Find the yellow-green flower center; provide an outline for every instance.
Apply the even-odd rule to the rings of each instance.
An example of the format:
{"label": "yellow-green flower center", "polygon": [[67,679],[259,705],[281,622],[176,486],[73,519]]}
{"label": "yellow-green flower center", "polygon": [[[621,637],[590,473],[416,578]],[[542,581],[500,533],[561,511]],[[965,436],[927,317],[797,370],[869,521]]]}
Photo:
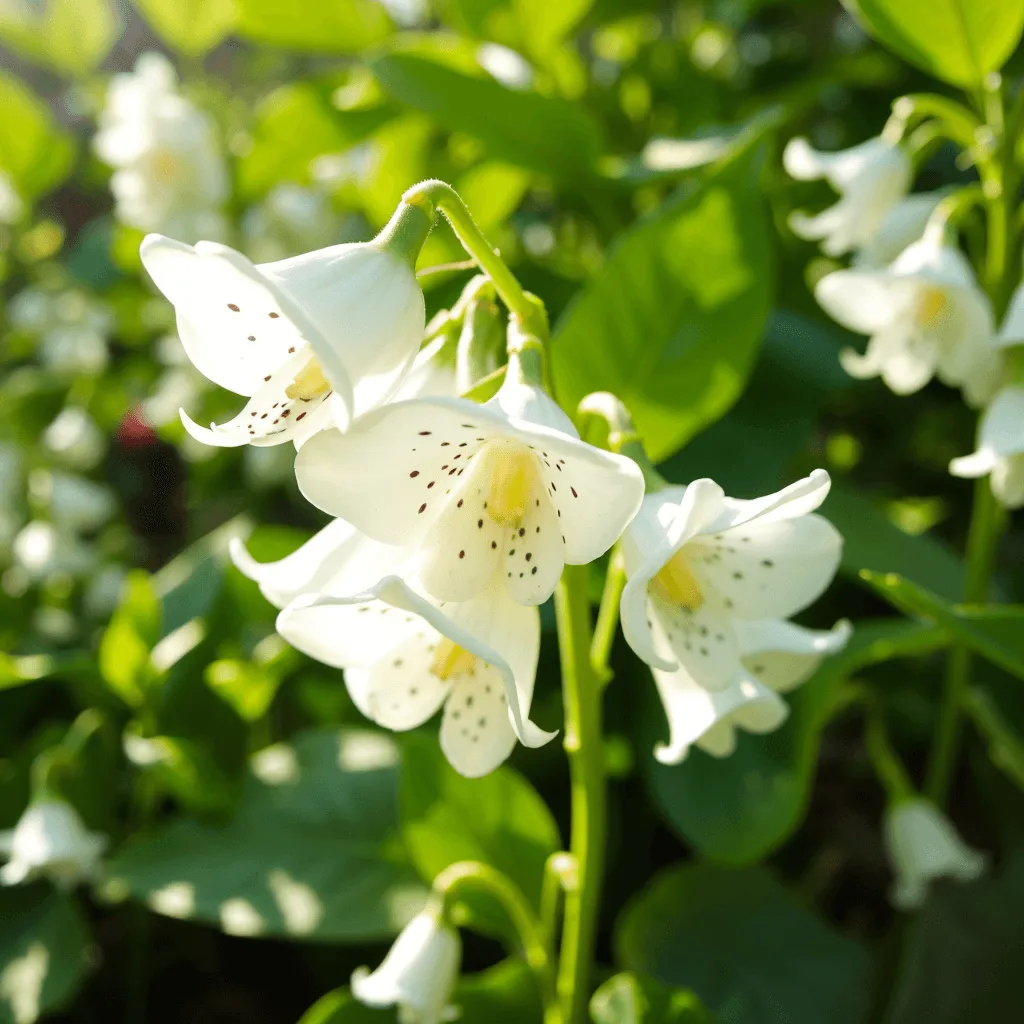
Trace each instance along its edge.
{"label": "yellow-green flower center", "polygon": [[475,666],[477,657],[448,638],[443,638],[437,646],[433,663],[430,670],[436,677],[444,681],[471,672]]}
{"label": "yellow-green flower center", "polygon": [[526,513],[538,481],[535,459],[523,446],[512,443],[501,443],[489,453],[490,484],[486,506],[487,515],[497,524],[506,527],[515,526]]}
{"label": "yellow-green flower center", "polygon": [[674,554],[659,571],[653,581],[654,589],[667,601],[693,611],[699,608],[705,600],[698,583],[690,569],[685,557],[685,548]]}
{"label": "yellow-green flower center", "polygon": [[310,401],[323,395],[330,390],[330,385],[324,376],[319,361],[315,357],[310,359],[284,391],[289,398],[306,401]]}
{"label": "yellow-green flower center", "polygon": [[942,289],[934,286],[926,286],[921,292],[917,300],[916,317],[920,325],[927,327],[932,327],[943,317],[948,307],[948,298]]}

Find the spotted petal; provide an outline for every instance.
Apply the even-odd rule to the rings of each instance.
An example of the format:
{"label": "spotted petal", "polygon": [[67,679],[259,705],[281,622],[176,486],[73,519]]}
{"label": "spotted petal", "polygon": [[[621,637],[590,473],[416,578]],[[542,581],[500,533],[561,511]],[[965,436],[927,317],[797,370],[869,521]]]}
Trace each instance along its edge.
{"label": "spotted petal", "polygon": [[841,620],[831,630],[823,631],[807,629],[790,622],[781,620],[736,620],[734,624],[745,667],[761,682],[777,693],[789,692],[805,682],[827,656],[843,649],[853,631],[848,620]]}

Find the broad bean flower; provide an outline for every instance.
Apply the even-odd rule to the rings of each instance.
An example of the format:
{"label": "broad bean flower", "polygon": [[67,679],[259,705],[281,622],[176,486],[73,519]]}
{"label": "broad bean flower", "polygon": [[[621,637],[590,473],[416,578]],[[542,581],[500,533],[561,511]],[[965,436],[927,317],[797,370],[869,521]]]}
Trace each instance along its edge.
{"label": "broad bean flower", "polygon": [[881,269],[852,268],[831,273],[820,280],[814,292],[819,303],[831,317],[848,329],[871,336],[864,356],[847,349],[840,355],[844,369],[855,378],[881,377],[892,391],[903,396],[919,390],[935,376],[948,385],[961,387],[969,403],[982,404],[997,384],[1001,360],[993,344],[992,310],[965,257],[956,249],[928,235],[903,251],[891,266]]}
{"label": "broad bean flower", "polygon": [[790,228],[802,238],[821,241],[822,252],[834,258],[871,243],[891,209],[906,196],[912,177],[911,161],[899,145],[877,136],[849,149],[833,153],[815,151],[804,138],[794,138],[787,144],[783,156],[784,167],[791,176],[800,180],[826,179],[840,194],[840,201],[815,216],[795,212],[790,219]]}
{"label": "broad bean flower", "polygon": [[101,856],[107,844],[106,837],[88,830],[73,806],[63,800],[50,797],[31,803],[13,830],[0,832],[0,852],[7,855],[8,861],[0,870],[0,884],[15,885],[41,877],[49,877],[59,888],[68,889],[85,880],[97,877]]}
{"label": "broad bean flower", "polygon": [[986,869],[987,857],[964,843],[951,823],[932,802],[922,797],[906,797],[895,802],[887,811],[884,830],[888,854],[896,877],[890,891],[891,902],[900,910],[912,910],[924,904],[931,882],[947,876],[960,881],[971,881],[979,877]]}
{"label": "broad bean flower", "polygon": [[1015,509],[1024,506],[1024,386],[1004,388],[984,411],[979,425],[977,450],[969,455],[953,459],[949,467],[950,473],[956,477],[976,478],[988,475],[993,493],[1003,506]]}

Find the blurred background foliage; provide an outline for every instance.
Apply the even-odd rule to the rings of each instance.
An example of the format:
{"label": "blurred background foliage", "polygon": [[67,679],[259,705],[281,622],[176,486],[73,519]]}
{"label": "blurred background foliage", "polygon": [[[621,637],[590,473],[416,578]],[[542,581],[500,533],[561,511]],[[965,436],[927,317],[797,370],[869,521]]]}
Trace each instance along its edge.
{"label": "blurred background foliage", "polygon": [[[153,49],[171,55],[185,96],[211,120],[228,183],[213,203],[219,237],[261,261],[375,233],[410,184],[429,175],[453,182],[500,253],[552,313],[552,383],[567,409],[592,389],[615,389],[673,482],[711,475],[735,496],[757,496],[822,465],[836,480],[824,510],[847,537],[842,578],[805,621],[824,627],[844,615],[859,623],[853,644],[793,696],[790,721],[773,736],[742,736],[735,756],[719,762],[695,750],[680,767],[658,766],[650,753],[666,726],[645,668],[620,651],[608,700],[611,833],[594,1021],[756,1024],[871,1021],[892,992],[895,1022],[1017,1021],[1022,960],[1024,712],[1018,685],[986,662],[977,668],[986,698],[951,805],[966,838],[996,855],[997,877],[938,896],[910,925],[893,920],[879,824],[884,803],[862,747],[859,716],[840,705],[841,683],[869,669],[910,766],[919,768],[934,721],[941,636],[893,613],[857,575],[863,568],[898,573],[946,599],[959,594],[970,485],[946,475],[948,459],[972,449],[973,419],[956,394],[935,383],[909,399],[845,377],[836,354],[850,339],[815,308],[808,285],[834,266],[784,227],[790,210],[824,204],[828,187],[789,182],[778,163],[779,144],[796,132],[831,150],[877,134],[894,96],[932,83],[871,42],[836,0],[292,0],[3,0],[0,12],[0,827],[13,826],[28,799],[33,762],[59,749],[61,786],[90,826],[112,836],[105,883],[75,896],[39,884],[0,892],[0,1022],[100,1020],[334,1024],[390,1019],[333,992],[358,964],[374,963],[440,868],[467,855],[494,861],[535,896],[544,861],[567,832],[566,767],[558,746],[516,751],[512,765],[473,783],[453,775],[432,742],[369,731],[336,673],[295,653],[273,631],[273,609],[226,560],[227,539],[247,532],[256,558],[281,557],[325,522],[296,491],[289,448],[217,450],[192,442],[177,420],[181,405],[198,421],[223,420],[236,403],[193,371],[174,336],[172,312],[143,274],[137,253],[143,230],[114,215],[109,169],[92,148],[110,77]],[[500,916],[474,903],[460,1000],[466,1022],[539,1021],[532,978],[516,960],[499,963]],[[547,615],[535,720],[558,728],[557,656]],[[430,313],[453,304],[470,272],[448,268],[422,276]],[[998,581],[1005,598],[1022,598],[1021,534],[1008,532]],[[924,189],[965,179],[951,149],[939,149],[918,178]],[[423,270],[465,258],[443,225],[423,250]]]}

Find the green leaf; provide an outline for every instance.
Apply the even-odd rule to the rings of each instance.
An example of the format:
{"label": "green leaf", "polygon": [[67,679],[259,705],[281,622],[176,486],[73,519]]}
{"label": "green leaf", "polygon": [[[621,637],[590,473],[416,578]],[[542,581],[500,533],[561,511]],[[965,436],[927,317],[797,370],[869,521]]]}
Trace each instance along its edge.
{"label": "green leaf", "polygon": [[74,158],[74,146],[68,135],[56,125],[45,103],[13,76],[0,72],[0,109],[4,110],[0,123],[0,169],[8,175],[19,194],[28,201],[51,190],[61,183],[71,171]]}
{"label": "green leaf", "polygon": [[[461,977],[452,1001],[461,1011],[458,1020],[464,1024],[541,1024],[542,1010],[533,973],[523,962],[515,960],[507,960],[482,972]],[[297,1024],[385,1024],[394,1020],[394,1010],[371,1010],[354,999],[346,987],[326,994],[304,1014]]]}
{"label": "green leaf", "polygon": [[1024,28],[1024,0],[842,0],[844,5],[870,33],[904,59],[929,73],[954,85],[969,87],[980,85],[987,74],[1000,69],[1015,49]]}
{"label": "green leaf", "polygon": [[855,942],[836,934],[763,869],[732,871],[706,865],[675,867],[658,876],[622,915],[615,938],[620,960],[630,970],[646,972],[663,983],[693,990],[721,1024],[854,1024],[862,1020],[867,996],[868,957]]}
{"label": "green leaf", "polygon": [[653,459],[664,459],[728,410],[741,393],[756,356],[771,302],[773,262],[763,201],[758,185],[762,151],[756,147],[711,173],[696,189],[668,201],[651,218],[623,234],[600,272],[591,280],[559,322],[552,343],[552,370],[557,393],[562,405],[571,410],[588,392],[613,391],[626,403]]}
{"label": "green leaf", "polygon": [[207,921],[232,934],[288,936],[337,941],[375,941],[393,934],[421,905],[425,893],[395,840],[399,753],[390,739],[378,732],[310,731],[256,754],[233,818],[219,825],[182,818],[128,843],[109,864],[110,894],[129,894],[161,913]]}
{"label": "green leaf", "polygon": [[120,34],[122,26],[110,0],[48,0],[45,4],[9,4],[0,9],[0,42],[29,60],[49,67],[57,72],[79,77],[91,71],[105,58]]}
{"label": "green leaf", "polygon": [[1024,931],[1020,926],[1020,909],[1024,902],[1024,858],[1017,854],[999,876],[964,885],[945,885],[938,888],[918,915],[909,924],[886,1024],[976,1024],[1017,1020],[1020,1014],[1020,981],[1024,967]]}
{"label": "green leaf", "polygon": [[712,1019],[692,991],[665,986],[651,978],[631,972],[623,972],[606,981],[595,993],[590,1002],[590,1013],[594,1024],[714,1024]]}
{"label": "green leaf", "polygon": [[151,663],[149,655],[160,636],[162,621],[161,605],[149,576],[140,569],[130,573],[126,581],[121,602],[102,636],[99,649],[99,668],[105,682],[129,706],[139,708],[146,702],[148,693],[159,677]]}
{"label": "green leaf", "polygon": [[157,33],[170,45],[180,52],[192,56],[200,56],[219,44],[233,29],[236,18],[236,8],[234,0],[133,0],[136,7]]}
{"label": "green leaf", "polygon": [[[534,905],[538,905],[546,858],[560,848],[558,829],[546,805],[530,784],[507,765],[480,779],[467,779],[457,773],[446,761],[435,738],[415,735],[407,738],[402,747],[401,804],[402,835],[412,860],[425,881],[431,881],[442,870],[456,861],[477,860],[490,864],[511,878]],[[470,907],[475,921],[491,930],[507,930],[507,919],[491,900],[474,894],[463,901]]]}
{"label": "green leaf", "polygon": [[262,44],[311,52],[349,54],[362,52],[385,40],[392,33],[392,24],[384,6],[369,0],[295,0],[284,5],[277,0],[235,0],[238,8],[237,34]]}
{"label": "green leaf", "polygon": [[883,574],[865,571],[861,575],[883,598],[899,610],[934,622],[976,652],[1019,678],[1024,679],[1024,606],[1005,605],[976,607],[949,604],[938,596],[894,573]]}
{"label": "green leaf", "polygon": [[596,125],[581,107],[556,97],[509,89],[488,77],[471,75],[419,54],[406,52],[388,52],[370,61],[370,68],[385,90],[400,102],[428,114],[450,131],[464,132],[483,143],[492,159],[573,181],[592,172],[603,145]]}
{"label": "green leaf", "polygon": [[855,673],[872,664],[933,651],[945,641],[942,631],[903,619],[858,624],[845,650],[827,659],[812,678],[789,697],[791,715],[779,730],[767,735],[740,734],[736,751],[726,759],[717,759],[695,748],[680,766],[660,765],[652,755],[653,743],[665,733],[664,713],[652,685],[648,686],[644,766],[654,800],[674,829],[706,857],[732,866],[757,863],[787,840],[798,828],[806,813],[817,766],[821,735],[832,714],[843,682]]}
{"label": "green leaf", "polygon": [[856,577],[864,570],[898,573],[948,598],[953,598],[962,593],[964,581],[964,566],[952,550],[942,542],[926,534],[915,536],[902,531],[867,497],[843,485],[834,484],[822,511],[845,537],[841,571],[848,576]]}
{"label": "green leaf", "polygon": [[594,0],[559,0],[555,4],[544,0],[514,0],[514,6],[528,49],[541,60],[548,55],[586,14],[593,5]]}
{"label": "green leaf", "polygon": [[41,1016],[62,1008],[72,997],[85,975],[88,964],[89,934],[73,898],[69,895],[33,888],[0,891],[0,1024],[34,1024]]}
{"label": "green leaf", "polygon": [[470,169],[457,183],[457,190],[472,213],[475,221],[482,231],[488,232],[504,223],[517,209],[530,183],[531,176],[520,168],[506,164],[494,162],[485,162]]}
{"label": "green leaf", "polygon": [[965,708],[979,732],[988,742],[988,758],[998,768],[1020,789],[1024,790],[1024,738],[988,691],[976,686],[971,689],[965,701]]}

